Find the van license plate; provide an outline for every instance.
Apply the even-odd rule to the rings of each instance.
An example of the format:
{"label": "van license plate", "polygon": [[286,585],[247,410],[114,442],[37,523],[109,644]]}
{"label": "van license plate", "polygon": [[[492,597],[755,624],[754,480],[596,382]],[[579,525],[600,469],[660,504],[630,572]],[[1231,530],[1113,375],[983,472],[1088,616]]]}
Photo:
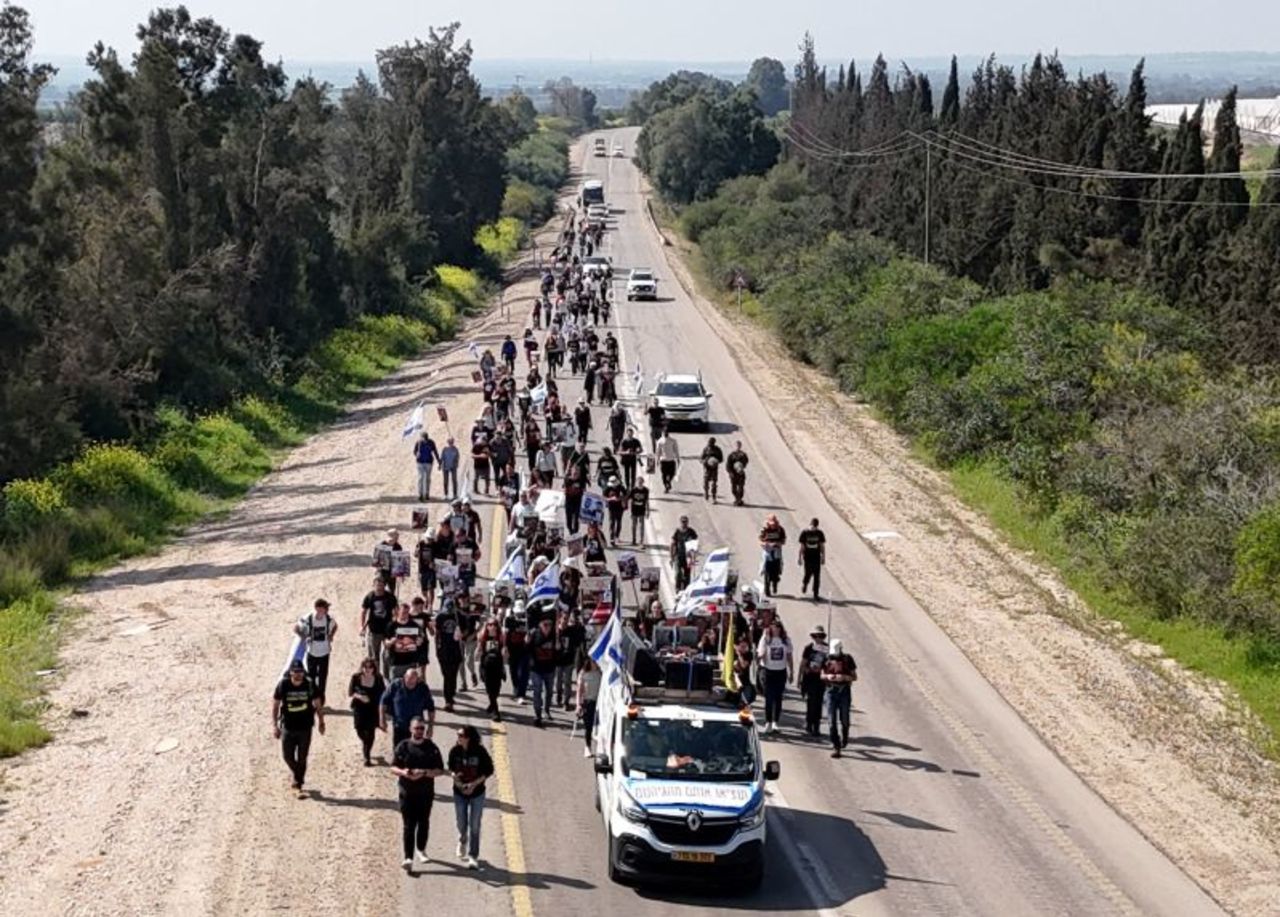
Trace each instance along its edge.
{"label": "van license plate", "polygon": [[699,863],[714,863],[716,854],[704,852],[676,851],[672,853],[672,859],[676,861]]}

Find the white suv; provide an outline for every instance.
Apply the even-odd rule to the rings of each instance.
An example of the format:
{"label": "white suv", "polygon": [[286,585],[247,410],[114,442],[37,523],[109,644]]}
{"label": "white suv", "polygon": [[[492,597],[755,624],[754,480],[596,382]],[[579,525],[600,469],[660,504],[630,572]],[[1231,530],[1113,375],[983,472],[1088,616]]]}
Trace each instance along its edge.
{"label": "white suv", "polygon": [[664,409],[668,422],[675,423],[686,422],[705,427],[709,420],[709,399],[712,395],[704,389],[700,375],[663,374],[658,377],[656,384],[650,394],[657,399],[658,405]]}
{"label": "white suv", "polygon": [[643,268],[633,268],[628,276],[626,292],[628,301],[643,299],[656,300],[657,296],[657,279],[651,269]]}

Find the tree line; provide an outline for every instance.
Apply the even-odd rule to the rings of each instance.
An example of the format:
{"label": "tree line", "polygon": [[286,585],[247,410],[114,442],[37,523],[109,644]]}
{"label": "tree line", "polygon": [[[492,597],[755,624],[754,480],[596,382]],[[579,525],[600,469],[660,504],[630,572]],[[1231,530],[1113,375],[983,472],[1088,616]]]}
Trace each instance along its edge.
{"label": "tree line", "polygon": [[[530,219],[545,215],[564,170],[548,164],[568,143],[564,136],[543,139],[529,101],[517,95],[495,105],[471,73],[472,47],[458,40],[457,23],[377,53],[377,72],[340,91],[309,78],[291,80],[257,40],[178,7],[156,10],[137,28],[137,46],[129,58],[99,43],[87,55],[95,75],[75,97],[69,122],[52,141],[36,115],[37,96],[53,70],[31,59],[32,31],[27,12],[7,2],[0,10],[0,363],[0,481],[32,475],[75,453],[87,441],[138,440],[154,429],[157,406],[171,404],[195,413],[216,409],[237,395],[290,382],[308,369],[308,350],[330,333],[361,317],[413,310],[441,264],[483,265],[476,230],[501,218],[510,184],[523,184],[511,208]],[[542,171],[525,166],[540,155]]]}
{"label": "tree line", "polygon": [[[1065,570],[1091,593],[1158,618],[1189,617],[1245,638],[1238,686],[1270,712],[1276,708],[1266,678],[1280,658],[1280,387],[1275,371],[1280,175],[1240,175],[1243,152],[1229,92],[1208,131],[1198,109],[1169,131],[1148,120],[1141,63],[1123,94],[1102,74],[1069,79],[1054,57],[1036,59],[1020,76],[990,59],[964,89],[954,68],[939,97],[926,77],[905,71],[893,77],[881,58],[864,78],[854,65],[830,75],[817,66],[808,40],[789,93],[794,107],[774,125],[784,138],[782,159],[769,170],[728,179],[715,160],[689,162],[691,195],[673,197],[684,233],[698,245],[705,273],[724,291],[745,279],[744,307],[770,323],[793,354],[829,372],[847,390],[867,400],[984,499],[1009,500]],[[680,96],[677,107],[734,93],[700,75],[675,75],[642,103]],[[930,264],[924,264],[926,175],[930,200]],[[751,145],[740,131],[739,156]]]}

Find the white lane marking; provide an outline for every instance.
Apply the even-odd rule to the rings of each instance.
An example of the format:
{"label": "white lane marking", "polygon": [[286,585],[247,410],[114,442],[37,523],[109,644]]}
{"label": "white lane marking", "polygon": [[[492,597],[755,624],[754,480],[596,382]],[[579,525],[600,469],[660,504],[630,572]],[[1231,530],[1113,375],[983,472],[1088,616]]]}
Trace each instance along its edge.
{"label": "white lane marking", "polygon": [[888,539],[901,538],[902,536],[897,532],[885,530],[877,530],[860,533],[863,538],[871,541]]}

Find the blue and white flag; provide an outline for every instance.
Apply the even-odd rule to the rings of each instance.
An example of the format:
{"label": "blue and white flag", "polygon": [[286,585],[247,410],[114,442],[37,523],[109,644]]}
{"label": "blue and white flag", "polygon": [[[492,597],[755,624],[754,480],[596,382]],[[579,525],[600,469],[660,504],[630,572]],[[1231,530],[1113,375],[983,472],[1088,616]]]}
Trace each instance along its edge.
{"label": "blue and white flag", "polygon": [[535,407],[540,407],[545,403],[548,393],[547,387],[545,383],[541,383],[530,391],[531,404]]}
{"label": "blue and white flag", "polygon": [[474,359],[479,360],[480,358],[480,351],[477,342],[473,341],[468,345],[468,350],[470,354]]}
{"label": "blue and white flag", "polygon": [[526,580],[525,549],[522,545],[511,554],[495,578],[496,582],[509,581],[517,585],[524,585]]}
{"label": "blue and white flag", "polygon": [[726,596],[731,553],[729,549],[722,547],[714,550],[706,556],[697,575],[686,589],[679,594],[673,614],[674,617],[686,617],[693,613],[701,610],[706,603],[725,600]]}
{"label": "blue and white flag", "polygon": [[615,597],[613,609],[608,621],[597,638],[590,651],[590,655],[602,672],[602,676],[607,682],[612,683],[620,678],[625,666],[622,647],[622,621],[620,600]]}
{"label": "blue and white flag", "polygon": [[409,438],[421,432],[424,428],[425,423],[424,412],[424,404],[420,403],[415,408],[411,414],[402,432],[402,438]]}
{"label": "blue and white flag", "polygon": [[633,385],[637,393],[641,392],[644,379],[644,374],[640,362],[638,361],[634,372],[632,378]]}
{"label": "blue and white flag", "polygon": [[551,562],[535,580],[532,586],[527,600],[528,604],[549,599],[558,599],[560,592],[560,572],[559,559]]}

